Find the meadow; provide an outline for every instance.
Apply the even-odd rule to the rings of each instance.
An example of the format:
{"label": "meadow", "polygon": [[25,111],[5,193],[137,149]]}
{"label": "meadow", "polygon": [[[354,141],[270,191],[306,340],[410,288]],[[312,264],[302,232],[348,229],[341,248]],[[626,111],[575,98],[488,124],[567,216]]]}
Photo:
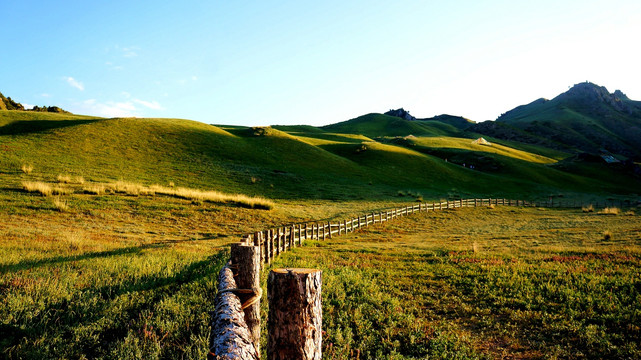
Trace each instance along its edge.
{"label": "meadow", "polygon": [[417,214],[346,236],[323,242],[313,241],[279,257],[272,266],[318,268],[323,270],[324,359],[398,359],[429,358],[458,359],[574,359],[641,358],[641,219],[632,211],[611,215],[598,210],[587,212],[577,209],[499,208],[469,208]]}
{"label": "meadow", "polygon": [[[201,359],[207,352],[210,331],[209,316],[216,289],[216,274],[228,257],[228,246],[245,234],[287,224],[342,219],[417,202],[480,196],[523,198],[537,200],[560,197],[593,200],[637,198],[638,180],[603,165],[573,163],[566,154],[530,145],[505,142],[494,148],[474,147],[450,125],[434,123],[401,123],[390,117],[374,115],[351,121],[358,131],[344,127],[260,127],[216,126],[176,119],[102,119],[72,115],[2,111],[0,121],[0,357],[12,359],[72,358],[77,359]],[[498,208],[461,209],[412,216],[322,243],[314,241],[277,259],[276,266],[318,267],[324,270],[325,358],[584,358],[617,357],[639,358],[639,209],[601,211]],[[488,164],[480,172],[461,166],[472,161]]]}
{"label": "meadow", "polygon": [[[392,206],[383,202],[349,202],[338,204],[326,201],[278,201],[271,210],[240,205],[235,201],[199,198],[210,193],[204,190],[195,192],[196,197],[173,194],[171,185],[155,186],[125,181],[102,183],[70,175],[45,175],[33,168],[29,174],[1,173],[0,211],[0,358],[19,359],[65,358],[146,359],[203,358],[207,352],[210,333],[209,316],[216,291],[216,275],[229,256],[228,245],[247,233],[278,225],[328,217],[358,214],[377,206]],[[40,190],[26,189],[24,182],[40,184]],[[66,204],[63,209],[57,203]]]}

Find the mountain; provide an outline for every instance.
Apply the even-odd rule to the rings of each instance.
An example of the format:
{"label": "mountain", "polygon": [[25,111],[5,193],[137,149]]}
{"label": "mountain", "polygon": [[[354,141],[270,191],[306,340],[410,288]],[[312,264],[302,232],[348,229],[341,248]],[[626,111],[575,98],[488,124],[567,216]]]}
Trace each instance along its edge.
{"label": "mountain", "polygon": [[610,153],[641,160],[641,102],[631,100],[619,90],[611,93],[604,87],[588,82],[577,84],[567,91],[550,100],[538,99],[528,104],[519,106],[503,114],[495,122],[485,122],[471,126],[468,131],[498,138],[545,146],[569,152],[596,154]]}

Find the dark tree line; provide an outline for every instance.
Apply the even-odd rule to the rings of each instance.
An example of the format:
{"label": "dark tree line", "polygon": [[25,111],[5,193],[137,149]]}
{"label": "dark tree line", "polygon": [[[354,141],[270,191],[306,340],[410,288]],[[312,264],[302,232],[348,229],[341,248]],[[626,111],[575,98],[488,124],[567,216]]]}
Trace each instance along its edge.
{"label": "dark tree line", "polygon": [[0,110],[12,110],[29,111],[42,112],[65,113],[70,113],[57,106],[34,106],[33,109],[29,109],[25,110],[24,106],[22,104],[15,101],[10,98],[12,97],[6,97],[0,92]]}

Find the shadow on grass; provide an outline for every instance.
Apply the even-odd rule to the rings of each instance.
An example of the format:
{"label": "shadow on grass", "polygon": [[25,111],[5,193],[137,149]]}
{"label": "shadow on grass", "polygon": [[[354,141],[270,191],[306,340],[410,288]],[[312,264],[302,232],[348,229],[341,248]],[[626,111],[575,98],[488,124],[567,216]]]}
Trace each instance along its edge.
{"label": "shadow on grass", "polygon": [[169,244],[155,243],[153,244],[121,248],[107,251],[91,252],[82,254],[65,256],[59,256],[43,259],[22,261],[15,264],[5,265],[0,265],[0,273],[5,273],[31,269],[42,266],[49,265],[53,265],[67,262],[92,259],[124,255],[137,254],[145,249],[167,247]]}
{"label": "shadow on grass", "polygon": [[[209,336],[209,327],[197,326],[198,314],[207,312],[209,307],[213,307],[217,274],[229,257],[228,251],[221,251],[203,260],[191,263],[172,275],[164,276],[158,273],[148,275],[111,285],[86,289],[69,299],[64,299],[48,304],[41,314],[47,314],[35,321],[18,321],[0,326],[0,348],[11,349],[8,357],[23,358],[81,357],[94,358],[105,357],[118,343],[126,338],[131,330],[141,332],[144,337],[148,319],[144,318],[144,314],[152,314],[160,311],[157,307],[167,299],[177,296],[185,296],[206,298],[190,305],[191,308],[177,315],[190,314],[185,328],[170,334],[163,346],[162,358],[178,358],[182,349],[181,344],[189,343],[191,335],[196,331],[202,332],[204,336]],[[82,331],[88,327],[93,327],[90,333],[82,336]],[[129,252],[120,254],[136,254],[136,249],[127,248]],[[118,308],[117,317],[113,315],[114,306]],[[171,317],[164,317],[163,321],[172,321]],[[110,256],[105,253],[98,256]],[[123,300],[117,300],[124,295]],[[46,339],[57,340],[52,342]]]}
{"label": "shadow on grass", "polygon": [[0,135],[13,135],[35,133],[49,130],[74,126],[100,121],[101,120],[42,120],[20,121],[15,121],[4,126],[0,127]]}

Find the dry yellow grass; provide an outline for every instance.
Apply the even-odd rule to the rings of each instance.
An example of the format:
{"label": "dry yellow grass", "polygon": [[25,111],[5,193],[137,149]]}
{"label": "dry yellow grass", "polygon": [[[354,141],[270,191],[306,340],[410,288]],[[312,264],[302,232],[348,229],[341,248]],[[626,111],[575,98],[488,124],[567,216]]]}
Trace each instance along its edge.
{"label": "dry yellow grass", "polygon": [[227,203],[231,203],[250,208],[263,209],[271,209],[275,206],[272,201],[259,197],[252,197],[241,194],[227,194],[216,191],[204,191],[182,187],[174,188],[170,188],[159,185],[152,185],[148,191],[158,194],[177,197],[199,202],[208,201],[206,202]]}
{"label": "dry yellow grass", "polygon": [[[117,181],[106,184],[93,184],[83,187],[82,192],[86,194],[100,195],[111,192],[121,194],[137,196],[153,195],[157,194],[175,197],[194,201],[198,203],[207,202],[236,204],[243,207],[255,209],[273,209],[274,203],[270,200],[259,197],[253,197],[241,194],[227,194],[216,191],[205,191],[181,187],[169,187],[158,185],[145,186],[141,184],[123,181]],[[74,193],[74,189],[69,187],[54,186],[45,182],[36,182],[24,181],[22,184],[24,190],[30,192],[36,192],[46,196],[53,195],[66,195]],[[65,175],[58,175],[58,181],[64,183],[77,180]]]}
{"label": "dry yellow grass", "polygon": [[47,183],[43,182],[29,181],[23,181],[22,184],[23,190],[27,191],[28,192],[34,192],[39,193],[45,196],[48,196],[52,194],[53,190],[51,186]]}
{"label": "dry yellow grass", "polygon": [[619,215],[620,211],[620,209],[616,207],[607,207],[600,211],[599,214],[610,215]]}
{"label": "dry yellow grass", "polygon": [[66,200],[59,197],[56,197],[52,199],[52,203],[53,203],[55,209],[61,212],[65,212],[69,210],[69,208],[68,204]]}
{"label": "dry yellow grass", "polygon": [[66,174],[59,174],[57,177],[57,181],[61,183],[70,184],[84,184],[85,180],[82,176],[73,176]]}
{"label": "dry yellow grass", "polygon": [[33,167],[32,165],[24,164],[21,167],[21,171],[26,174],[28,175],[29,174],[33,171]]}
{"label": "dry yellow grass", "polygon": [[116,193],[120,193],[130,195],[152,195],[155,193],[151,189],[141,184],[124,181],[120,180],[120,181],[113,182],[106,185],[106,188],[111,190]]}
{"label": "dry yellow grass", "polygon": [[590,205],[586,207],[582,207],[582,211],[585,213],[594,212],[594,208],[592,204],[590,204]]}
{"label": "dry yellow grass", "polygon": [[83,192],[87,194],[97,195],[101,195],[106,193],[106,186],[102,184],[91,184],[84,187],[83,188]]}

